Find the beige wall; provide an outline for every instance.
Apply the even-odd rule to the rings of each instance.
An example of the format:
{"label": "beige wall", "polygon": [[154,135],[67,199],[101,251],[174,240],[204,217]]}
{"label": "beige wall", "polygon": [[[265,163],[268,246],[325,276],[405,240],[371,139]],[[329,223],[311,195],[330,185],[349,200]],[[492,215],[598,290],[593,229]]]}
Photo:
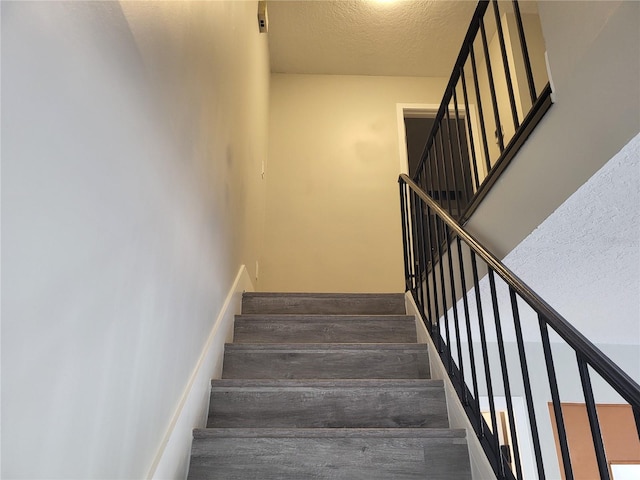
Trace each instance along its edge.
{"label": "beige wall", "polygon": [[219,266],[230,269],[229,282],[233,279],[240,264],[245,264],[251,278],[255,279],[256,262],[262,249],[266,184],[262,175],[262,166],[267,158],[269,63],[267,36],[259,33],[255,24],[257,1],[220,0],[215,2],[184,1],[150,2],[121,0],[121,6],[149,74],[150,87],[167,128],[168,140],[179,145],[186,167],[194,172],[195,187],[206,196],[206,203],[216,206],[215,217],[226,225],[221,239],[231,255]]}
{"label": "beige wall", "polygon": [[446,84],[446,79],[273,74],[271,80],[269,159],[267,174],[267,206],[265,236],[265,253],[261,261],[258,289],[280,291],[308,291],[399,292],[403,290],[403,266],[397,178],[399,171],[396,103],[439,103]]}

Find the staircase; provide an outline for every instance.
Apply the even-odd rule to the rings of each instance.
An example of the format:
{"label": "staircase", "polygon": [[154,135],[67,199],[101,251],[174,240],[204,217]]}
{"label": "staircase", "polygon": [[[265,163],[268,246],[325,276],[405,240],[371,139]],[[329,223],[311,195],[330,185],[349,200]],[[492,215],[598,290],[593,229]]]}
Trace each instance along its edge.
{"label": "staircase", "polygon": [[406,315],[403,294],[288,294],[244,293],[241,314],[236,317],[234,343],[226,345],[222,380],[212,381],[207,429],[195,429],[188,480],[217,479],[350,479],[411,480],[415,479],[462,480],[471,478],[465,430],[449,429],[443,381],[430,379],[426,345],[417,344],[414,318]]}

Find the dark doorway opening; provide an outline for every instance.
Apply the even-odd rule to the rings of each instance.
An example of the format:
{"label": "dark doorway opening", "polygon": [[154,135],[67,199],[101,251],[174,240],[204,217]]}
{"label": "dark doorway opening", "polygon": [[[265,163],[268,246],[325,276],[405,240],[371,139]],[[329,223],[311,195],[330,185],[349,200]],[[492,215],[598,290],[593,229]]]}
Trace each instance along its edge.
{"label": "dark doorway opening", "polygon": [[[438,152],[433,158],[431,155],[425,168],[425,174],[422,185],[430,196],[444,208],[450,211],[454,217],[459,218],[471,200],[474,193],[473,189],[470,162],[468,153],[465,123],[465,119],[460,119],[456,129],[456,119],[448,121],[448,127],[441,128],[444,140],[444,145],[438,144]],[[409,176],[413,178],[418,167],[430,132],[434,123],[434,118],[422,117],[404,117]],[[458,133],[461,143],[458,142]]]}

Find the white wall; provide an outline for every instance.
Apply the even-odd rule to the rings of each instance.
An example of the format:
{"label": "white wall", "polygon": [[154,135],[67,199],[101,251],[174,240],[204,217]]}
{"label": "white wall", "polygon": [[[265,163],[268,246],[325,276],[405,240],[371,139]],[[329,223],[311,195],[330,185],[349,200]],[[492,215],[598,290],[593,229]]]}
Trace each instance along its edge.
{"label": "white wall", "polygon": [[[212,333],[242,262],[252,270],[260,248],[258,239],[261,211],[260,163],[266,148],[268,65],[266,38],[257,33],[256,2],[137,3],[124,5],[127,18],[118,2],[2,2],[2,478],[146,478],[170,437],[169,423],[179,420],[179,403],[189,396],[188,388]],[[178,478],[181,457],[163,471]],[[135,31],[145,67],[130,29]]]}
{"label": "white wall", "polygon": [[640,31],[638,27],[640,4],[634,1],[546,1],[537,3],[556,94],[556,101],[532,135],[475,213],[467,227],[497,255],[503,257],[511,250],[640,131],[640,96],[637,89],[640,84]]}
{"label": "white wall", "polygon": [[403,265],[397,177],[400,171],[398,156],[399,143],[396,110],[396,103],[439,104],[447,80],[423,78],[273,74],[271,79],[270,134],[265,249],[258,288],[263,290],[380,292],[403,290]]}
{"label": "white wall", "polygon": [[469,455],[472,480],[491,480],[496,478],[494,473],[477,436],[460,400],[434,344],[411,294],[408,291],[405,295],[406,314],[415,316],[418,343],[427,344],[428,350],[430,370],[430,378],[443,380],[445,389],[449,424],[449,428],[465,429]]}

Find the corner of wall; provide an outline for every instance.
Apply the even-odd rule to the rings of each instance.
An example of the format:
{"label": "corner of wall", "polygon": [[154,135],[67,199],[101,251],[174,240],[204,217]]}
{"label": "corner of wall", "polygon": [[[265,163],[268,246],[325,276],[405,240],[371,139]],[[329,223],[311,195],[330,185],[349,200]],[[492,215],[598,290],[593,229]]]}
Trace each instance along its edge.
{"label": "corner of wall", "polygon": [[206,343],[193,370],[170,422],[146,478],[151,479],[181,479],[186,478],[188,470],[193,429],[203,427],[206,421],[208,407],[211,379],[221,378],[224,349],[224,345],[233,339],[234,316],[241,311],[242,294],[247,291],[254,291],[254,286],[245,265],[241,266],[213,325]]}

